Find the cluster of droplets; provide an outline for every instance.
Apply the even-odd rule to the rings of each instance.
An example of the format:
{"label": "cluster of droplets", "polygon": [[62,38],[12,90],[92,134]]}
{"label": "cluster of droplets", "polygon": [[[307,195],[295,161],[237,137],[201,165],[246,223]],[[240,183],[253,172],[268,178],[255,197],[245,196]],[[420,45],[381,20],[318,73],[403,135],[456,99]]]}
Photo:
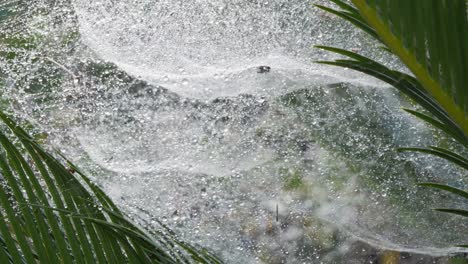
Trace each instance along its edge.
{"label": "cluster of droplets", "polygon": [[[278,86],[285,77],[266,83],[256,73],[256,67],[263,65],[271,66],[276,72],[282,71],[291,76],[296,73],[303,75],[316,74],[324,68],[311,64],[312,60],[321,58],[322,54],[311,48],[313,45],[331,43],[344,40],[340,45],[346,47],[355,47],[363,37],[348,25],[312,7],[312,3],[321,3],[325,1],[298,0],[294,1],[281,0],[269,1],[163,1],[155,0],[127,1],[100,1],[91,3],[77,0],[73,2],[78,18],[83,41],[103,58],[116,64],[122,69],[131,74],[154,84],[160,84],[182,95],[199,98],[215,98],[221,96],[230,96],[242,93],[269,94],[273,91],[285,88]],[[338,29],[348,36],[326,34],[322,32]],[[299,82],[312,81],[300,77]],[[268,91],[261,90],[265,85],[269,87]]]}
{"label": "cluster of droplets", "polygon": [[[153,0],[92,2],[75,0],[72,6],[61,5],[49,15],[37,18],[48,31],[34,31],[41,41],[38,46],[17,60],[23,67],[12,71],[9,90],[22,89],[15,98],[15,107],[49,132],[48,142],[59,148],[98,178],[113,199],[138,215],[141,208],[176,230],[184,238],[212,248],[230,263],[263,262],[267,263],[336,262],[345,259],[359,259],[358,250],[349,250],[354,244],[349,234],[375,245],[401,250],[411,250],[437,254],[447,253],[443,246],[463,239],[462,234],[439,233],[439,226],[443,229],[465,227],[452,218],[441,217],[429,210],[438,204],[438,195],[415,188],[415,183],[423,179],[441,179],[442,173],[450,172],[445,181],[456,181],[460,172],[441,161],[407,154],[396,154],[393,149],[416,141],[422,145],[436,142],[424,125],[413,120],[398,109],[405,103],[388,87],[354,73],[317,66],[309,60],[333,58],[309,47],[313,44],[332,43],[348,48],[360,47],[365,55],[374,49],[362,46],[364,37],[327,15],[311,8],[312,1],[159,1]],[[36,82],[44,71],[53,83]],[[266,72],[258,71],[260,66],[272,67]],[[15,65],[5,62],[10,70]],[[24,87],[40,87],[37,91]],[[449,203],[458,203],[446,197]],[[351,34],[350,38],[338,35]]]}

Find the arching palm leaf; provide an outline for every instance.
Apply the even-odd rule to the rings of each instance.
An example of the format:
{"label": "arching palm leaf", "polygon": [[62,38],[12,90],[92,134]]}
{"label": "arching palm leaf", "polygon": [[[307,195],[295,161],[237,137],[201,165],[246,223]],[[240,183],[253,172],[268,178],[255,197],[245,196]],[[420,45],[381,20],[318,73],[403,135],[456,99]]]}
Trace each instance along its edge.
{"label": "arching palm leaf", "polygon": [[[387,49],[397,55],[413,73],[417,79],[409,80],[407,75],[393,71],[378,63],[354,53],[334,48],[322,47],[352,58],[352,60],[342,60],[325,63],[348,67],[370,74],[395,86],[414,99],[433,114],[453,131],[466,139],[468,132],[468,90],[466,86],[468,82],[468,37],[468,21],[466,9],[466,4],[464,0],[421,0],[410,1],[400,0],[389,0],[369,1],[359,0],[353,1],[356,7],[347,4],[341,0],[330,0],[342,8],[341,10],[318,6],[326,11],[334,13],[356,25],[384,44]],[[393,76],[391,81],[386,77]],[[428,102],[433,106],[427,107]],[[410,93],[417,94],[413,97]],[[422,100],[427,103],[423,105]]]}
{"label": "arching palm leaf", "polygon": [[353,0],[353,2],[368,25],[374,29],[389,49],[402,60],[420,82],[424,88],[462,129],[468,135],[468,33],[468,21],[466,9],[466,0],[415,0],[411,1],[401,0]]}
{"label": "arching palm leaf", "polygon": [[[384,45],[384,49],[398,56],[415,77],[393,70],[375,61],[352,52],[332,47],[317,46],[320,48],[340,54],[350,58],[340,60],[319,62],[326,64],[350,68],[368,74],[386,82],[398,89],[423,107],[430,115],[412,110],[404,109],[409,113],[445,132],[464,146],[465,150],[468,146],[468,30],[467,1],[460,0],[352,0],[353,6],[342,0],[329,0],[337,5],[341,9],[335,9],[318,5],[322,9],[349,21],[369,34]],[[468,162],[466,158],[449,150],[437,147],[421,148],[400,148],[399,151],[415,151],[430,154],[448,160],[466,170],[468,166]],[[434,183],[423,183],[422,186],[429,187],[449,192],[458,196],[468,198],[466,191],[446,185]],[[435,209],[439,211],[468,217],[468,213],[464,210],[456,209]]]}
{"label": "arching palm leaf", "polygon": [[[40,146],[23,130],[4,114],[0,111],[0,120],[6,125],[0,131],[0,260],[4,263],[176,263],[221,263],[218,259],[206,252],[201,251],[180,241],[163,226],[159,226],[159,230],[143,230],[128,220],[99,187],[95,185],[75,167],[70,163],[68,169]],[[10,130],[8,134],[6,128]]]}

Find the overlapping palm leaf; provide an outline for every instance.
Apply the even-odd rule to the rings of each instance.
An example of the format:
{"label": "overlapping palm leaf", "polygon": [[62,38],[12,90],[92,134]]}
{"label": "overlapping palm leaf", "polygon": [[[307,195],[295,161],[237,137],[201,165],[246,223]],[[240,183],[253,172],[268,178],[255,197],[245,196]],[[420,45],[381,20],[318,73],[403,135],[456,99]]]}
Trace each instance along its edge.
{"label": "overlapping palm leaf", "polygon": [[7,116],[0,112],[0,120],[5,124],[0,131],[0,183],[0,263],[177,263],[221,263],[218,259],[206,252],[182,242],[169,230],[162,226],[157,229],[145,231],[132,222],[119,210],[105,193],[70,163],[68,168],[42,148],[23,130]]}
{"label": "overlapping palm leaf", "polygon": [[[460,143],[465,154],[468,146],[468,21],[466,0],[352,0],[353,5],[344,0],[329,0],[338,6],[338,9],[317,5],[321,9],[334,14],[352,23],[369,34],[382,44],[384,49],[396,55],[407,67],[411,71],[412,75],[397,71],[368,58],[353,52],[333,47],[318,46],[319,48],[340,54],[348,58],[331,61],[321,61],[320,63],[338,66],[353,69],[368,74],[392,85],[424,108],[426,112],[417,111],[409,109],[404,110],[439,129]],[[417,147],[401,148],[400,151],[416,151],[433,155],[445,159],[458,165],[464,169],[468,169],[468,159],[450,150],[434,146],[425,148]],[[463,190],[437,183],[424,183],[420,185],[449,192],[468,199],[467,193]],[[437,210],[464,216],[468,216],[468,211],[457,209],[437,209]]]}

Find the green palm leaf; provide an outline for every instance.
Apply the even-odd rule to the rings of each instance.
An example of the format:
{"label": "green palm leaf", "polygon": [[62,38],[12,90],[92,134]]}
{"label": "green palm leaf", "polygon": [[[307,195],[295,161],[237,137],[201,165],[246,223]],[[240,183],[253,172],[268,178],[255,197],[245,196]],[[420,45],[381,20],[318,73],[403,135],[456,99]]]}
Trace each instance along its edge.
{"label": "green palm leaf", "polygon": [[447,160],[454,163],[468,171],[468,160],[461,156],[455,153],[442,148],[434,147],[433,146],[429,148],[399,148],[398,151],[412,151],[424,153],[433,155]]}
{"label": "green palm leaf", "polygon": [[425,89],[463,130],[465,135],[468,135],[468,49],[468,21],[466,9],[466,1],[461,0],[352,0],[364,19],[377,33],[386,46],[403,61],[421,83]]}
{"label": "green palm leaf", "polygon": [[72,172],[35,142],[30,136],[5,114],[0,111],[0,119],[4,125],[0,130],[0,257],[1,263],[170,263],[190,262],[197,263],[221,263],[218,259],[207,252],[185,244],[172,235],[164,234],[166,228],[160,225],[161,232],[147,232],[131,222],[99,187],[94,184],[73,165],[68,163],[76,172]]}
{"label": "green palm leaf", "polygon": [[[337,48],[318,46],[319,48],[334,52],[345,56],[350,59],[341,59],[334,61],[321,61],[320,63],[349,68],[365,73],[388,83],[395,87],[425,109],[429,114],[408,109],[404,110],[424,121],[443,131],[456,140],[466,149],[468,145],[468,30],[467,4],[466,0],[353,0],[354,7],[341,0],[329,0],[337,5],[341,9],[334,9],[322,6],[317,6],[350,22],[384,44],[384,49],[398,56],[414,75],[413,77],[401,72],[393,70],[379,63],[358,54]],[[443,148],[431,146],[427,148],[400,148],[399,151],[413,151],[425,153],[445,159],[459,166],[464,169],[468,169],[468,159],[462,155]],[[421,186],[433,188],[448,192],[467,199],[468,193],[464,190],[440,183],[422,183]],[[468,211],[461,209],[445,208],[436,210],[442,212],[468,217]]]}
{"label": "green palm leaf", "polygon": [[468,82],[468,37],[468,21],[465,0],[416,0],[412,1],[400,0],[381,0],[377,1],[353,0],[355,8],[341,0],[329,0],[339,6],[342,10],[319,6],[318,7],[341,17],[357,26],[384,44],[386,49],[398,56],[413,73],[416,78],[410,82],[411,86],[401,84],[399,78],[389,81],[387,77],[388,73],[397,73],[377,63],[354,53],[330,47],[320,47],[349,57],[354,60],[342,60],[324,63],[345,67],[349,67],[366,73],[390,83],[411,97],[415,99],[410,93],[418,93],[417,97],[427,102],[432,100],[437,106],[437,112],[443,113],[443,117],[422,104],[428,110],[433,114],[452,131],[458,130],[456,138],[466,143],[468,132],[468,90],[466,86]]}
{"label": "green palm leaf", "polygon": [[429,183],[420,183],[419,185],[421,186],[428,187],[445,191],[450,192],[463,198],[468,199],[468,192],[464,190],[460,189],[450,186],[442,184],[437,183],[433,183],[427,182]]}
{"label": "green palm leaf", "polygon": [[337,48],[322,46],[316,46],[316,47],[343,55],[352,59],[350,60],[318,61],[318,63],[344,67],[356,70],[365,73],[381,80],[393,86],[412,99],[423,107],[440,121],[435,120],[431,117],[414,111],[409,111],[410,113],[444,131],[465,146],[468,146],[468,139],[461,128],[448,114],[424,89],[418,80],[413,77],[401,72],[390,69],[382,64],[353,52]]}

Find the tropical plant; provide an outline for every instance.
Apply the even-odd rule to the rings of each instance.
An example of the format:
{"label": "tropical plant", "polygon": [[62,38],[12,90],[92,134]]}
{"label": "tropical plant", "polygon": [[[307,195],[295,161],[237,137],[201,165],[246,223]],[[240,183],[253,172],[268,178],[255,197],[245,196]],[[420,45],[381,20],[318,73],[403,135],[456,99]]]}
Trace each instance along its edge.
{"label": "tropical plant", "polygon": [[[0,112],[0,118],[4,124],[0,133],[0,172],[0,259],[1,263],[173,263],[219,263],[222,262],[205,250],[201,250],[179,240],[171,231],[161,224],[157,226],[142,219],[138,219],[148,227],[144,230],[127,218],[103,191],[71,163],[67,161],[68,167],[63,166],[61,162],[46,151],[31,137],[5,114]],[[11,133],[6,133],[7,127]],[[158,222],[154,219],[150,222]]]}
{"label": "tropical plant", "polygon": [[[348,58],[331,61],[319,61],[319,63],[343,67],[359,71],[379,79],[393,86],[423,108],[419,110],[404,109],[404,110],[445,133],[456,142],[453,149],[431,146],[425,148],[417,147],[400,148],[399,151],[415,151],[430,154],[450,161],[464,169],[468,170],[468,161],[466,154],[468,143],[468,74],[468,28],[467,5],[465,0],[351,0],[353,5],[343,0],[331,0],[338,8],[316,5],[319,8],[336,15],[350,22],[367,33],[379,42],[383,49],[398,57],[412,74],[392,69],[376,61],[356,53],[335,47],[317,46],[319,48],[339,54]],[[446,191],[461,197],[468,199],[468,192],[445,184],[429,182],[419,185]],[[468,210],[450,208],[441,208],[436,210],[468,217]],[[468,247],[466,244],[459,247]]]}
{"label": "tropical plant", "polygon": [[[42,148],[22,129],[7,116],[0,112],[0,118],[6,126],[1,129],[0,136],[1,151],[0,158],[1,177],[0,200],[0,259],[2,263],[134,263],[220,263],[221,261],[204,250],[197,249],[181,241],[161,223],[158,227],[139,218],[140,222],[145,222],[146,230],[142,229],[126,217],[104,192],[68,160],[68,168]],[[7,126],[11,132],[8,136],[4,131]],[[158,222],[154,218],[151,222]]]}

